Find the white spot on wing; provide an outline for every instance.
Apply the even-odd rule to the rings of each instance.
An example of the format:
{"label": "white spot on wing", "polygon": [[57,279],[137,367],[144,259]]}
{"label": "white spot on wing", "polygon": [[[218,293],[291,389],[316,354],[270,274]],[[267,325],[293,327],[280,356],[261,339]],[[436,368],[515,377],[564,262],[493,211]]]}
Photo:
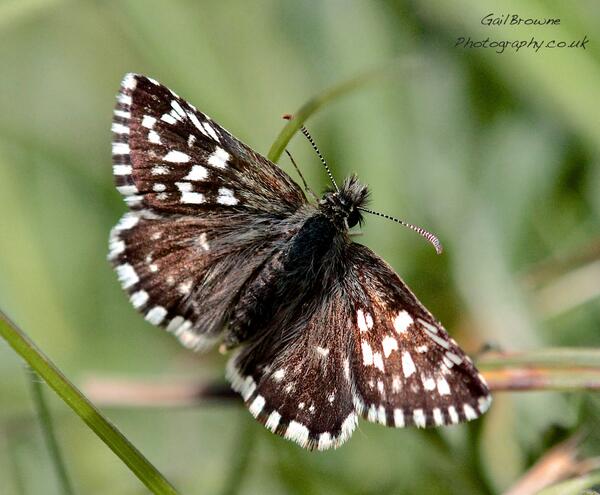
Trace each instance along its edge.
{"label": "white spot on wing", "polygon": [[409,352],[406,351],[402,353],[402,364],[404,376],[407,378],[411,376],[416,370],[414,363],[411,356]]}
{"label": "white spot on wing", "polygon": [[329,349],[318,346],[316,346],[315,349],[317,353],[321,356],[325,358],[328,357],[329,351]]}
{"label": "white spot on wing", "polygon": [[270,431],[275,432],[279,424],[281,417],[281,416],[277,411],[273,411],[269,416],[266,422],[265,421],[265,425]]}
{"label": "white spot on wing", "polygon": [[220,142],[219,136],[218,135],[214,129],[209,123],[205,121],[203,124],[205,128],[210,135],[215,141]]}
{"label": "white spot on wing", "polygon": [[445,352],[445,356],[455,364],[459,365],[460,364],[464,361],[463,360],[461,357],[454,353],[450,351]]}
{"label": "white spot on wing", "polygon": [[413,412],[413,419],[415,426],[422,428],[426,427],[426,418],[424,414],[423,409],[415,409]]}
{"label": "white spot on wing", "polygon": [[373,365],[373,354],[372,349],[368,342],[364,341],[362,341],[361,346],[362,346],[363,364],[366,366]]}
{"label": "white spot on wing", "polygon": [[438,333],[438,331],[437,327],[436,327],[430,323],[420,318],[419,317],[419,322],[424,326],[426,330],[428,330],[432,333]]}
{"label": "white spot on wing", "polygon": [[141,125],[146,128],[150,129],[154,129],[153,128],[157,120],[156,118],[148,115],[144,115],[142,119]]}
{"label": "white spot on wing", "polygon": [[459,416],[454,406],[449,406],[448,408],[448,412],[450,419],[453,424],[458,424],[460,420],[459,417]]}
{"label": "white spot on wing", "polygon": [[171,115],[172,114],[166,113],[161,116],[161,120],[169,124],[174,124],[178,121]]}
{"label": "white spot on wing", "polygon": [[478,416],[474,409],[468,404],[465,403],[463,407],[464,413],[467,420],[472,420],[477,418]]}
{"label": "white spot on wing", "polygon": [[295,421],[290,421],[290,422],[284,436],[288,439],[296,442],[303,447],[307,446],[309,435],[309,431],[307,427]]}
{"label": "white spot on wing", "polygon": [[381,353],[377,352],[376,351],[373,355],[373,365],[377,368],[381,370],[383,372],[385,371],[382,357]]}
{"label": "white spot on wing", "polygon": [[385,336],[382,342],[384,354],[387,359],[393,350],[398,350],[398,344],[397,340],[393,337],[389,336]]}
{"label": "white spot on wing", "polygon": [[166,329],[168,332],[172,332],[175,333],[181,326],[184,323],[185,319],[181,316],[175,316],[169,323]]}
{"label": "white spot on wing", "polygon": [[143,289],[132,294],[130,298],[131,303],[132,303],[135,308],[139,308],[143,306],[147,302],[149,298],[149,294],[145,291]]}
{"label": "white spot on wing", "polygon": [[491,403],[491,396],[487,395],[489,396],[480,397],[478,400],[478,407],[481,414],[485,413],[488,409]]}
{"label": "white spot on wing", "polygon": [[116,175],[130,175],[132,172],[132,167],[133,166],[129,165],[118,164],[113,166],[113,174]]}
{"label": "white spot on wing", "polygon": [[153,191],[158,192],[162,192],[166,190],[166,185],[161,183],[154,183],[153,186]]}
{"label": "white spot on wing", "polygon": [[151,170],[151,174],[154,175],[165,175],[169,173],[169,168],[165,166],[161,165],[155,165]]}
{"label": "white spot on wing", "polygon": [[224,205],[232,206],[238,204],[238,199],[234,195],[233,190],[224,187],[220,187],[218,191],[217,203]]}
{"label": "white spot on wing", "polygon": [[132,265],[125,263],[127,264],[117,265],[116,269],[119,280],[121,281],[122,287],[126,289],[136,284],[140,280]]}
{"label": "white spot on wing", "polygon": [[362,309],[358,309],[357,312],[357,322],[360,332],[364,332],[368,331],[368,327],[367,326],[365,317],[363,312]]}
{"label": "white spot on wing", "polygon": [[189,118],[193,124],[201,133],[207,137],[209,137],[208,134],[195,114],[191,112],[187,112]]}
{"label": "white spot on wing", "polygon": [[135,74],[131,73],[127,73],[123,78],[121,85],[124,88],[132,91],[136,88],[137,82],[135,78]]}
{"label": "white spot on wing", "polygon": [[191,183],[187,182],[176,182],[175,184],[179,191],[182,192],[191,192],[193,189],[193,187]]}
{"label": "white spot on wing", "polygon": [[318,447],[317,445],[318,450],[325,450],[331,447],[333,443],[331,435],[329,432],[325,432],[320,434],[318,442]]}
{"label": "white spot on wing", "polygon": [[195,192],[184,192],[181,196],[181,202],[187,204],[201,204],[205,202],[205,199],[203,194]]}
{"label": "white spot on wing", "polygon": [[126,246],[125,245],[124,241],[117,238],[113,238],[110,242],[109,247],[110,251],[109,255],[109,259],[114,259],[120,254],[125,251]]}
{"label": "white spot on wing", "polygon": [[128,144],[126,143],[117,142],[113,142],[112,145],[112,154],[115,155],[125,155],[130,153],[130,148]]}
{"label": "white spot on wing", "polygon": [[189,155],[180,151],[175,150],[171,150],[164,156],[163,160],[168,162],[175,163],[187,163],[190,159]]}
{"label": "white spot on wing", "polygon": [[398,313],[398,314],[394,320],[394,327],[397,333],[401,334],[407,331],[409,327],[413,322],[412,318],[407,311],[403,310]]}
{"label": "white spot on wing", "polygon": [[380,405],[377,410],[377,422],[380,424],[385,426],[387,422],[386,417],[386,412],[384,406]]}
{"label": "white spot on wing", "polygon": [[160,306],[156,306],[150,310],[146,315],[145,319],[151,323],[155,325],[159,325],[163,320],[167,313],[167,311],[164,307]]}
{"label": "white spot on wing", "polygon": [[203,250],[205,251],[209,251],[210,249],[209,242],[208,244],[207,238],[207,234],[203,232],[199,235],[198,242]]}
{"label": "white spot on wing", "polygon": [[436,382],[432,377],[428,377],[422,376],[422,380],[425,390],[430,391],[435,390],[436,386]]}
{"label": "white spot on wing", "polygon": [[208,174],[208,170],[201,165],[196,164],[192,166],[190,171],[184,178],[184,180],[197,181],[201,181],[207,178]]}
{"label": "white spot on wing", "polygon": [[129,127],[119,123],[113,123],[111,127],[112,132],[113,132],[117,134],[129,134]]}
{"label": "white spot on wing", "polygon": [[160,144],[162,143],[159,135],[156,131],[152,130],[148,132],[148,140],[152,143],[156,144]]}
{"label": "white spot on wing", "polygon": [[279,382],[284,379],[285,373],[285,369],[281,368],[280,368],[272,374],[273,379],[277,382]]}
{"label": "white spot on wing", "polygon": [[405,422],[403,410],[398,408],[394,410],[394,422],[395,426],[400,428],[405,426]]}
{"label": "white spot on wing", "polygon": [[445,378],[442,376],[437,379],[437,385],[438,393],[441,395],[450,395],[450,388],[448,383]]}
{"label": "white spot on wing", "polygon": [[132,97],[124,94],[119,94],[117,98],[118,102],[126,106],[130,106],[132,103]]}
{"label": "white spot on wing", "polygon": [[120,220],[114,229],[120,231],[131,229],[139,222],[139,216],[135,214],[131,213],[126,213]]}
{"label": "white spot on wing", "polygon": [[180,294],[185,296],[190,294],[191,289],[193,281],[191,279],[181,283],[178,287],[178,290]]}
{"label": "white spot on wing", "polygon": [[441,426],[444,425],[444,419],[440,409],[438,408],[434,408],[432,412],[433,412],[433,416],[434,422],[437,426]]}
{"label": "white spot on wing", "polygon": [[256,417],[259,415],[263,408],[265,404],[265,399],[261,395],[257,395],[256,397],[250,405],[249,408],[250,411],[253,416]]}
{"label": "white spot on wing", "polygon": [[226,168],[227,162],[230,157],[229,153],[220,147],[217,146],[215,151],[211,154],[207,161],[208,164],[217,168],[222,169]]}
{"label": "white spot on wing", "polygon": [[180,104],[175,100],[171,100],[171,105],[172,107],[179,116],[181,119],[185,119],[186,115],[185,111],[183,109]]}
{"label": "white spot on wing", "polygon": [[129,196],[137,193],[138,191],[136,186],[134,185],[126,185],[122,186],[117,186],[117,190],[122,194],[126,196]]}

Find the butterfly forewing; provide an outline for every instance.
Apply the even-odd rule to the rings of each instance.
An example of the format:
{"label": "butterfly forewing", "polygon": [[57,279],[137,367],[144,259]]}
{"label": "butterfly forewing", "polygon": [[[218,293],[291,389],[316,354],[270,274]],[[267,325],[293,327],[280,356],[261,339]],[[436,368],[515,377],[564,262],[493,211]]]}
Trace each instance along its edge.
{"label": "butterfly forewing", "polygon": [[165,327],[189,347],[199,349],[213,343],[222,329],[227,314],[238,292],[266,257],[271,255],[277,240],[285,239],[287,228],[279,223],[306,202],[303,193],[288,176],[265,158],[254,152],[184,100],[152,79],[129,73],[122,82],[113,119],[113,171],[117,186],[131,209],[111,232],[109,256],[132,303],[150,323]]}
{"label": "butterfly forewing", "polygon": [[123,79],[113,118],[113,170],[118,188],[132,209],[148,208],[160,213],[193,215],[205,210],[249,210],[284,215],[294,211],[306,201],[302,190],[283,172],[268,160],[246,146],[192,105],[152,79],[137,74],[129,74]]}

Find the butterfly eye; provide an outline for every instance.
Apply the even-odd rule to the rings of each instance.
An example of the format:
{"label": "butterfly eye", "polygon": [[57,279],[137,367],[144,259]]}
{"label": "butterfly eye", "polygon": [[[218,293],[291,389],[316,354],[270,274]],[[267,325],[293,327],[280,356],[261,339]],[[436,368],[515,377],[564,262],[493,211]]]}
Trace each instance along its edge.
{"label": "butterfly eye", "polygon": [[355,208],[353,209],[352,209],[347,219],[348,227],[351,228],[355,226],[360,220],[360,215],[359,211]]}

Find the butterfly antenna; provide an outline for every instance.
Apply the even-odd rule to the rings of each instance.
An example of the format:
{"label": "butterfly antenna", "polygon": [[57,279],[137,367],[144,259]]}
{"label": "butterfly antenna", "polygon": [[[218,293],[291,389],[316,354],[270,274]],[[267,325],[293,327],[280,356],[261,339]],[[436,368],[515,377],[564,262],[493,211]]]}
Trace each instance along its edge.
{"label": "butterfly antenna", "polygon": [[[335,189],[339,192],[338,186],[332,174],[330,169],[311,135],[305,126],[301,125],[300,129],[304,135],[310,143],[325,168],[328,175]],[[282,117],[287,120],[291,120],[294,116],[287,114]]]}
{"label": "butterfly antenna", "polygon": [[423,228],[403,221],[388,215],[361,207],[358,207],[359,210],[378,216],[394,221],[416,232],[420,235],[426,239],[433,245],[435,249],[437,254],[441,254],[443,250],[442,244],[436,236],[430,232]]}
{"label": "butterfly antenna", "polygon": [[291,154],[286,148],[284,151],[288,156],[293,165],[300,177],[304,186],[305,190],[309,192],[312,195],[313,199],[317,200],[318,202],[318,198],[317,196],[308,185],[299,168]]}

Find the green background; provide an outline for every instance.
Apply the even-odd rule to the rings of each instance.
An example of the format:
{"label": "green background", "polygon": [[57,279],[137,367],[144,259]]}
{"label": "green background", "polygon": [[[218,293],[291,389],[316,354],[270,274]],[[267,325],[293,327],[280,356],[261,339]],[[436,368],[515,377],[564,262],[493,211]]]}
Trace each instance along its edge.
{"label": "green background", "polygon": [[[417,235],[383,219],[368,217],[361,240],[390,262],[420,298],[472,355],[486,342],[510,351],[555,346],[600,346],[600,248],[600,3],[593,1],[305,1],[238,1],[220,2],[5,0],[0,2],[0,304],[77,385],[91,378],[134,378],[160,382],[185,378],[203,383],[222,378],[225,359],[216,352],[197,356],[139,317],[125,297],[106,259],[108,232],[126,209],[112,182],[110,149],[112,108],[121,76],[130,70],[150,75],[171,88],[264,155],[283,125],[281,114],[296,111],[305,100],[355,75],[406,61],[395,77],[377,80],[324,107],[307,123],[338,179],[354,171],[371,187],[374,208],[437,232],[446,249],[441,257]],[[539,393],[497,394],[491,412],[478,424],[445,429],[438,435],[412,430],[392,430],[362,422],[351,440],[337,452],[308,453],[266,431],[237,403],[161,409],[102,407],[125,434],[183,493],[217,493],[229,490],[241,493],[502,493],[555,441],[571,431],[585,430],[584,452],[600,454],[600,400],[591,393]],[[0,341],[0,493],[55,494],[59,491],[32,404],[25,365]],[[48,392],[67,466],[78,494],[146,493],[140,483],[67,407]],[[495,50],[454,48],[457,37],[577,41],[589,37],[587,49]],[[327,186],[326,176],[307,143],[298,135],[289,147],[314,190]],[[488,13],[561,18],[560,26],[486,27],[479,20]],[[280,165],[297,179],[286,158]]]}

